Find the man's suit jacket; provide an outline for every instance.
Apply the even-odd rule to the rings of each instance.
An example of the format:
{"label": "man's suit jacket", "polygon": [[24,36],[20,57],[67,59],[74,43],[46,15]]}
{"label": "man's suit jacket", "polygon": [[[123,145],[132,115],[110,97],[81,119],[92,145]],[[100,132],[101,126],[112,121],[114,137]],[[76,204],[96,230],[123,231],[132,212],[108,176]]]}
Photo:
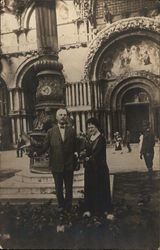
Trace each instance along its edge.
{"label": "man's suit jacket", "polygon": [[49,147],[49,165],[51,169],[52,172],[63,172],[64,168],[66,170],[73,170],[74,152],[76,152],[76,135],[74,129],[70,126],[66,126],[65,129],[64,137],[64,141],[62,141],[62,139],[58,125],[54,125],[51,129],[48,130],[45,140],[44,144],[43,151],[46,151]]}
{"label": "man's suit jacket", "polygon": [[141,150],[141,154],[149,153],[153,153],[154,151],[155,142],[155,138],[154,134],[150,133],[149,134],[145,134],[143,137],[142,147]]}

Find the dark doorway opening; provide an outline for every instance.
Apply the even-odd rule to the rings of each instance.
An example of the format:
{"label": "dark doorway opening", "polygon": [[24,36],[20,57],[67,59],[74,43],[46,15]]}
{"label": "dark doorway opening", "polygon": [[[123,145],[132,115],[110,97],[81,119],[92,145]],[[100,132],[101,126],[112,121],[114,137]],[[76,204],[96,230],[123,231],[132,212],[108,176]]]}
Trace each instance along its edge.
{"label": "dark doorway opening", "polygon": [[33,122],[35,118],[35,114],[36,98],[36,92],[38,84],[38,79],[37,81],[36,75],[34,71],[34,70],[33,66],[25,75],[23,79],[22,88],[23,86],[24,93],[25,109],[27,117],[27,120],[28,128],[26,128],[30,131],[32,131],[33,127]]}
{"label": "dark doorway opening", "polygon": [[143,103],[133,104],[130,103],[125,105],[126,113],[126,129],[130,131],[131,137],[131,142],[134,143],[138,143],[139,141],[139,135],[142,130],[143,132],[143,126],[144,122],[149,122],[149,103],[141,104]]}

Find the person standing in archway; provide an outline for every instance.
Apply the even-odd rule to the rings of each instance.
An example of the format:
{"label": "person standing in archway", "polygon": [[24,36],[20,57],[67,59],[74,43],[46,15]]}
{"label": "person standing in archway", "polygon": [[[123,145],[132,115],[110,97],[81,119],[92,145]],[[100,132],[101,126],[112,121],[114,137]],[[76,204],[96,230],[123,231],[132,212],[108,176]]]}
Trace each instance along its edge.
{"label": "person standing in archway", "polygon": [[151,131],[149,127],[146,130],[145,128],[143,139],[142,146],[140,154],[140,156],[141,160],[144,156],[145,163],[149,172],[152,172],[153,170],[153,165],[154,151],[155,141],[155,137],[153,133]]}
{"label": "person standing in archway", "polygon": [[128,129],[126,132],[125,142],[128,149],[128,153],[132,152],[131,151],[130,140],[130,132]]}
{"label": "person standing in archway", "polygon": [[25,144],[24,139],[23,141],[22,135],[19,135],[19,137],[17,141],[17,148],[16,153],[17,151],[17,156],[18,158],[23,156],[23,150],[22,146],[26,145]]}

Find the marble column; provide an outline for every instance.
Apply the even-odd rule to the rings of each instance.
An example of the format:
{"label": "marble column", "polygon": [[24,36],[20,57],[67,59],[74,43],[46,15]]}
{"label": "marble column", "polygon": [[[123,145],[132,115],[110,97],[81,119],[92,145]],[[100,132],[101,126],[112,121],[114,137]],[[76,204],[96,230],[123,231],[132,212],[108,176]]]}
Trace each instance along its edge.
{"label": "marble column", "polygon": [[95,102],[94,105],[95,103],[95,108],[97,108],[97,89],[96,82],[92,83],[94,84],[94,98]]}
{"label": "marble column", "polygon": [[22,106],[22,110],[26,109],[25,108],[24,94],[23,88],[21,94]]}
{"label": "marble column", "polygon": [[9,93],[10,99],[10,111],[13,111],[13,94],[11,89]]}
{"label": "marble column", "polygon": [[87,91],[86,86],[87,88],[86,83],[83,83],[84,97],[84,105],[86,106],[88,104],[87,101]]}
{"label": "marble column", "polygon": [[83,104],[83,93],[82,88],[82,86],[83,88],[82,83],[80,83],[80,106],[84,105]]}
{"label": "marble column", "polygon": [[79,83],[76,83],[76,105],[79,106]]}
{"label": "marble column", "polygon": [[112,139],[111,134],[111,116],[109,112],[107,115],[107,127],[108,135],[108,139],[107,137],[108,141],[112,142],[111,141],[111,137]]}
{"label": "marble column", "polygon": [[15,129],[15,125],[14,118],[11,118],[11,122],[12,132],[12,138],[13,144],[16,144],[16,136],[15,131],[16,133]]}
{"label": "marble column", "polygon": [[69,85],[68,88],[68,105],[71,106],[72,105],[71,94],[71,85]]}
{"label": "marble column", "polygon": [[121,118],[121,122],[122,134],[123,139],[124,138],[126,131],[126,120],[125,107],[122,109]]}
{"label": "marble column", "polygon": [[27,131],[27,124],[26,117],[23,117],[23,129],[26,134]]}
{"label": "marble column", "polygon": [[17,136],[18,138],[21,133],[21,129],[20,118],[17,118]]}
{"label": "marble column", "polygon": [[87,85],[88,97],[88,105],[91,105],[91,96],[90,83],[88,81]]}
{"label": "marble column", "polygon": [[37,75],[38,83],[37,91],[36,96],[36,110],[37,116],[36,120],[38,120],[39,124],[43,125],[39,127],[43,127],[44,121],[45,123],[48,119],[55,123],[56,110],[61,107],[65,107],[65,92],[64,77],[62,73],[63,65],[58,62],[58,44],[57,31],[56,8],[56,0],[44,0],[46,1],[39,0],[35,0],[36,29],[37,33],[37,37],[38,51],[40,56],[38,61],[34,64],[34,68]]}
{"label": "marble column", "polygon": [[[105,136],[105,138],[107,134],[107,130],[106,119],[106,114],[107,113],[103,112],[103,127]],[[108,138],[107,139],[108,141]]]}
{"label": "marble column", "polygon": [[15,89],[14,96],[14,110],[19,111],[20,107],[19,93],[19,90],[17,89]]}
{"label": "marble column", "polygon": [[114,110],[112,113],[113,121],[112,126],[113,124],[113,132],[115,132],[113,133],[118,132],[118,122],[117,115],[117,111]]}
{"label": "marble column", "polygon": [[122,114],[121,110],[119,110],[117,111],[118,119],[118,131],[121,135],[122,137],[122,119],[121,112]]}
{"label": "marble column", "polygon": [[85,112],[82,112],[82,130],[85,134],[86,132],[86,123]]}
{"label": "marble column", "polygon": [[75,106],[75,84],[72,83],[71,88],[72,86],[72,106]]}
{"label": "marble column", "polygon": [[100,96],[99,83],[97,83],[97,107],[101,107],[100,100]]}
{"label": "marble column", "polygon": [[76,116],[76,130],[77,134],[80,133],[80,116],[78,115],[80,115],[77,111]]}

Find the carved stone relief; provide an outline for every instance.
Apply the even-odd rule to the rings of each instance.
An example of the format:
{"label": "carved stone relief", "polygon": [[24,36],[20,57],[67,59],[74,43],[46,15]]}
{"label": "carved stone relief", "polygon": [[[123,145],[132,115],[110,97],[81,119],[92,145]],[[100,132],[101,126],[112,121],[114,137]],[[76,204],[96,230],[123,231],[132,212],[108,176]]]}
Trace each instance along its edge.
{"label": "carved stone relief", "polygon": [[[140,17],[128,18],[126,21],[125,19],[120,21],[121,22],[118,21],[105,28],[98,33],[96,37],[91,43],[89,47],[88,57],[86,61],[84,71],[85,79],[89,79],[93,65],[93,63],[96,59],[95,60],[95,55],[97,55],[98,50],[102,48],[107,47],[107,43],[112,39],[112,40],[121,35],[124,33],[128,32],[128,34],[131,32],[143,31],[147,31],[158,34],[160,35],[160,22],[152,18]],[[144,65],[152,65],[152,60],[150,59],[150,55],[148,55],[143,51],[141,60],[144,62]],[[129,63],[129,51],[126,51],[125,60],[123,57],[122,60],[122,65],[123,67],[123,63]],[[136,55],[137,52],[132,48],[133,49],[132,53]]]}
{"label": "carved stone relief", "polygon": [[2,0],[1,3],[1,7],[2,11],[3,9],[7,12],[9,12],[16,15],[17,16],[21,15],[24,10],[26,5],[29,1],[30,0]]}
{"label": "carved stone relief", "polygon": [[90,22],[92,26],[93,24],[94,28],[96,24],[95,14],[96,8],[95,10],[96,0],[75,0],[73,1],[75,6],[76,6],[77,12],[78,13],[80,18],[82,19],[87,18]]}
{"label": "carved stone relief", "polygon": [[100,67],[99,65],[97,74],[98,78],[109,79],[125,73],[129,71],[146,70],[158,75],[159,74],[160,62],[160,49],[158,45],[152,41],[146,39],[144,40],[136,38],[134,41],[133,37],[130,43],[128,38],[125,40],[119,41],[118,43],[108,49],[103,56],[100,61]]}

